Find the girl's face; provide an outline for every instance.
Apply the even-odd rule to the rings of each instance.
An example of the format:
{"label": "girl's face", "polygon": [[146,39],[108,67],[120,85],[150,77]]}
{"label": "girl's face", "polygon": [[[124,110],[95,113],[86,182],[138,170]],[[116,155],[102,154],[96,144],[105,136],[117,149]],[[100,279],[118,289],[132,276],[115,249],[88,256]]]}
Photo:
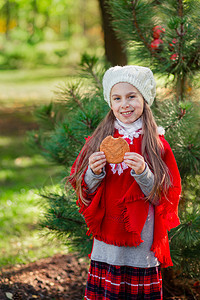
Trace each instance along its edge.
{"label": "girl's face", "polygon": [[124,82],[121,82],[114,85],[111,90],[111,96],[110,94],[111,102],[111,108],[116,118],[120,120],[122,122],[126,124],[128,124],[132,123],[138,119],[142,114],[143,113],[144,101],[143,97],[139,91],[132,85],[128,83]]}

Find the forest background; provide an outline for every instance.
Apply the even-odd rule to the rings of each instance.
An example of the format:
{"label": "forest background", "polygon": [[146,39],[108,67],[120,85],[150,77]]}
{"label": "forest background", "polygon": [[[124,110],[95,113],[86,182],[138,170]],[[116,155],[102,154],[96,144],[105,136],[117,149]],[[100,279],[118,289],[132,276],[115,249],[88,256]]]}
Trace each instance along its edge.
{"label": "forest background", "polygon": [[[1,106],[0,110],[1,118],[0,122],[1,130],[0,146],[1,146],[0,195],[1,216],[0,223],[1,227],[0,266],[19,263],[26,263],[59,252],[67,253],[69,247],[55,239],[49,248],[49,240],[41,236],[41,229],[37,226],[44,208],[38,204],[42,201],[40,195],[46,188],[57,196],[63,174],[63,158],[49,142],[46,156],[43,150],[44,145],[37,141],[38,136],[34,132],[34,136],[38,149],[29,146],[26,131],[32,129],[38,130],[36,117],[45,133],[51,128],[57,134],[54,122],[57,118],[54,107],[51,103],[59,94],[54,95],[54,91],[65,91],[65,86],[74,79],[78,82],[83,81],[84,76],[95,69],[97,62],[96,56],[101,63],[105,65],[105,56],[107,60],[107,65],[135,63],[135,59],[128,47],[123,52],[123,45],[116,37],[108,24],[108,18],[102,5],[104,1],[89,0],[65,1],[41,1],[5,0],[0,5],[0,98]],[[196,252],[199,248],[199,236],[198,232],[199,220],[197,216],[199,208],[199,193],[197,172],[193,172],[194,177],[188,181],[184,199],[189,199],[189,216],[183,215],[185,223],[178,235],[182,234],[182,244],[175,245],[183,249],[184,238],[189,236],[188,242],[189,248],[183,253],[188,258],[188,251],[194,250],[191,276],[196,276],[196,272],[193,268],[196,257]],[[191,101],[185,102],[181,101],[178,106],[171,105],[171,121],[177,117],[182,120],[186,112],[190,111]],[[158,90],[161,95],[177,94],[170,86],[166,86],[166,76],[157,76]],[[194,98],[197,103],[199,96],[197,79],[186,83],[187,97]],[[192,153],[191,159],[196,159],[194,151],[198,150],[198,140],[187,145],[187,150]],[[191,176],[183,160],[181,168],[185,174]],[[86,74],[78,72],[78,66],[80,62]],[[173,142],[175,131],[172,130],[168,137]],[[171,127],[175,125],[165,120],[165,127]],[[175,258],[180,261],[180,253],[175,253]],[[162,45],[158,45],[157,53],[162,51]],[[184,120],[183,127],[178,133],[185,133]],[[198,166],[198,158],[194,164],[191,160],[191,165]],[[155,6],[163,1],[153,1]],[[84,111],[82,111],[82,117],[81,121],[84,121]],[[182,207],[186,207],[185,203],[182,200]],[[127,33],[124,38],[130,39]],[[124,1],[115,1],[112,3],[119,3]],[[43,104],[48,104],[38,110]],[[178,59],[174,55],[172,60]],[[186,118],[186,123],[191,120]],[[40,156],[42,151],[45,156]],[[170,110],[168,105],[166,112]],[[62,217],[60,225],[62,228]],[[175,153],[180,157],[179,152]],[[120,28],[115,28],[120,32]],[[194,236],[190,236],[195,232]]]}
{"label": "forest background", "polygon": [[50,248],[48,243],[40,235],[37,224],[41,209],[38,205],[39,190],[45,186],[55,186],[60,180],[60,168],[45,160],[37,151],[33,151],[28,145],[26,131],[37,127],[36,120],[33,113],[38,106],[52,101],[56,87],[76,75],[77,66],[80,62],[82,53],[86,52],[103,56],[104,52],[103,35],[101,25],[101,19],[98,1],[91,0],[87,1],[81,0],[74,1],[68,0],[25,1],[21,0],[11,1],[0,1],[0,129],[0,166],[0,199],[0,225],[1,229],[0,236],[0,266],[9,264],[29,262],[41,257],[47,256],[66,248],[57,244]]}

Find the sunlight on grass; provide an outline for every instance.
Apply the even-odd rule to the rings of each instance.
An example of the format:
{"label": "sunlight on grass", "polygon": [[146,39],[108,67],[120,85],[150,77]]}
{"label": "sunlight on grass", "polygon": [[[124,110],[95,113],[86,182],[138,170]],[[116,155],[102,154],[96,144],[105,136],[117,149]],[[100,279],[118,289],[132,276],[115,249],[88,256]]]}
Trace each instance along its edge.
{"label": "sunlight on grass", "polygon": [[[49,243],[46,238],[41,236],[42,231],[39,227],[39,221],[43,211],[41,201],[40,190],[22,188],[17,192],[11,190],[1,193],[0,212],[0,238],[1,242],[0,249],[0,267],[4,265],[18,263],[23,263],[35,260],[39,258],[48,256],[61,251],[67,252],[67,248],[57,242],[53,243],[49,248]],[[56,189],[56,186],[49,186],[48,189]]]}
{"label": "sunlight on grass", "polygon": [[40,155],[36,153],[29,147],[25,141],[25,137],[19,136],[10,138],[9,136],[5,137],[0,137],[0,144],[1,148],[0,157],[0,242],[0,267],[6,265],[20,263],[25,263],[63,251],[67,252],[67,248],[56,241],[50,246],[46,238],[41,236],[41,229],[39,226],[39,222],[43,209],[41,203],[42,202],[40,194],[44,187],[48,186],[48,189],[55,189],[62,179],[63,168],[49,163]]}
{"label": "sunlight on grass", "polygon": [[7,196],[11,188],[11,192],[12,191],[21,189],[22,187],[39,188],[49,183],[54,183],[55,179],[57,181],[62,179],[59,176],[59,171],[62,172],[59,166],[48,165],[44,159],[38,155],[33,156],[33,158],[29,157],[18,157],[11,161],[7,159],[2,159],[1,163],[0,178],[0,184],[2,185],[0,194],[2,200],[2,193],[6,193]]}
{"label": "sunlight on grass", "polygon": [[9,240],[9,243],[5,243],[1,246],[0,253],[0,267],[13,264],[22,263],[24,264],[28,262],[32,262],[37,260],[40,258],[48,257],[57,253],[67,253],[68,251],[67,247],[61,244],[61,243],[55,240],[53,244],[47,241],[46,238],[41,236],[40,230],[32,230],[25,233],[19,237],[16,236]]}
{"label": "sunlight on grass", "polygon": [[[56,253],[67,253],[67,247],[57,240],[50,243],[39,226],[39,223],[43,210],[42,204],[43,200],[40,195],[44,188],[53,189],[60,183],[63,177],[63,168],[46,161],[38,152],[28,145],[26,135],[23,134],[15,136],[10,129],[10,136],[3,133],[0,137],[0,239],[0,267],[20,263],[25,263],[36,260],[40,258],[50,256]],[[16,126],[18,126],[18,119],[20,125],[27,124],[34,121],[33,117],[23,108],[27,107],[31,111],[37,106],[46,102],[50,102],[54,97],[54,92],[57,86],[73,77],[77,70],[72,68],[45,68],[33,70],[22,70],[0,71],[0,105],[2,112],[2,121],[8,117],[7,126],[14,118]],[[6,113],[4,118],[4,108]]]}
{"label": "sunlight on grass", "polygon": [[27,106],[28,105],[37,105],[43,102],[50,102],[54,97],[54,93],[56,86],[71,78],[75,75],[75,69],[66,69],[58,68],[60,69],[52,68],[43,68],[45,69],[27,70],[0,71],[0,103],[5,107],[13,107],[13,105]]}
{"label": "sunlight on grass", "polygon": [[63,78],[65,77],[73,74],[73,69],[60,68],[56,68],[52,67],[53,68],[49,68],[45,67],[47,68],[28,70],[30,69],[12,70],[1,70],[0,75],[0,82],[6,84],[15,83],[21,85],[27,85],[27,82],[37,82],[37,83],[42,80],[47,82],[49,78],[50,79],[56,80],[56,78]]}
{"label": "sunlight on grass", "polygon": [[0,146],[8,146],[10,143],[12,139],[10,137],[6,137],[0,136]]}
{"label": "sunlight on grass", "polygon": [[0,181],[2,181],[2,182],[10,179],[14,176],[14,172],[10,170],[0,170]]}

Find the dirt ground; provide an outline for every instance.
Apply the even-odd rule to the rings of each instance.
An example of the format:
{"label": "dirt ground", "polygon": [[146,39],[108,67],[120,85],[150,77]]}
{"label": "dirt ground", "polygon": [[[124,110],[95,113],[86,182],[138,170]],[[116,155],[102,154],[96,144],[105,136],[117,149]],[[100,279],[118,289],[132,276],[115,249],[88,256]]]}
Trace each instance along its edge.
{"label": "dirt ground", "polygon": [[65,255],[57,255],[36,261],[36,262],[25,265],[19,265],[12,267],[2,269],[0,273],[0,300],[6,300],[10,299],[19,300],[46,299],[52,299],[60,300],[64,299],[79,300],[83,299],[88,269],[88,262],[78,258],[71,254]]}
{"label": "dirt ground", "polygon": [[[52,257],[41,259],[33,263],[25,265],[15,265],[17,266],[3,268],[0,273],[0,300],[6,300],[10,299],[17,300],[32,300],[37,299],[54,300],[63,300],[67,299],[74,300],[82,300],[84,295],[85,286],[87,278],[88,267],[89,267],[87,259],[78,259],[74,254],[61,255],[57,254]],[[179,279],[175,280],[170,274],[170,278],[165,278],[164,283],[164,299],[183,300],[196,300],[200,299],[200,286],[198,281],[190,281],[184,282]],[[173,286],[170,282],[171,279],[173,282]]]}

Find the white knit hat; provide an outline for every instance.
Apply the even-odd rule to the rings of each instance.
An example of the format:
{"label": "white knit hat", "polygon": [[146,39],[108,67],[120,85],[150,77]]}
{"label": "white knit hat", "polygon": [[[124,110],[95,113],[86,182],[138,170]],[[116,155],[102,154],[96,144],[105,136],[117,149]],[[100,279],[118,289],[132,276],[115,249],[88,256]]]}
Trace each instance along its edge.
{"label": "white knit hat", "polygon": [[109,106],[111,106],[110,101],[110,94],[112,87],[116,84],[120,82],[126,82],[131,84],[138,89],[138,90],[142,95],[148,104],[151,106],[154,100],[156,93],[156,85],[152,71],[148,68],[139,66],[130,65],[128,66],[117,66],[109,68],[105,73],[103,79],[103,88],[105,101],[107,102]]}

